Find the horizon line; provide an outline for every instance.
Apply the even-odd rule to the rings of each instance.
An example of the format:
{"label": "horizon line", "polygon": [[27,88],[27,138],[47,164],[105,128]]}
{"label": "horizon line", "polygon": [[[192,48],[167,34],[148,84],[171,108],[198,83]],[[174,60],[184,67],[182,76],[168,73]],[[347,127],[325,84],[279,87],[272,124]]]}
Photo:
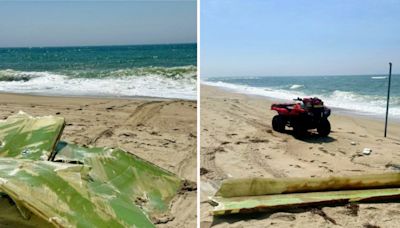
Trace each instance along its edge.
{"label": "horizon line", "polygon": [[20,49],[29,48],[27,49],[36,48],[62,48],[91,47],[109,47],[128,46],[151,46],[174,45],[183,45],[196,44],[197,46],[197,41],[193,42],[189,42],[169,43],[153,43],[133,44],[104,44],[84,45],[66,45],[60,46],[56,45],[44,46],[16,46],[4,47],[0,47],[0,49],[9,49],[7,48],[15,49],[22,48]]}

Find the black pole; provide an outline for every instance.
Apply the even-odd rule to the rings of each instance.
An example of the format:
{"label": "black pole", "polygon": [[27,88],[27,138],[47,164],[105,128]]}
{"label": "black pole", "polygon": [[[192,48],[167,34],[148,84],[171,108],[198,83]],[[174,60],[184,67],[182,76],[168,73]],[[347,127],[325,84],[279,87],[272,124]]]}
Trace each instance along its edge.
{"label": "black pole", "polygon": [[387,123],[388,119],[389,103],[390,94],[391,80],[392,64],[393,63],[389,62],[389,72],[388,85],[387,100],[386,113],[385,124],[384,137],[386,137],[387,131]]}

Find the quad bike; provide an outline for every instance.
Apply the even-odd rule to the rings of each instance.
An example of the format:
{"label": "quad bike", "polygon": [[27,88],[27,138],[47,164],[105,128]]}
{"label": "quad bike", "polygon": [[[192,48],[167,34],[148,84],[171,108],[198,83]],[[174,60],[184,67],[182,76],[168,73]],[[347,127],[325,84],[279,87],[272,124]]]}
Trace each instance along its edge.
{"label": "quad bike", "polygon": [[331,112],[331,110],[323,105],[323,101],[315,97],[313,98],[298,98],[293,100],[298,101],[294,103],[272,104],[270,109],[278,112],[278,115],[275,115],[272,120],[272,126],[274,130],[280,132],[285,132],[285,126],[292,127],[295,137],[299,137],[304,136],[306,132],[310,129],[317,129],[318,134],[323,137],[328,136],[331,130],[330,122],[327,119]]}

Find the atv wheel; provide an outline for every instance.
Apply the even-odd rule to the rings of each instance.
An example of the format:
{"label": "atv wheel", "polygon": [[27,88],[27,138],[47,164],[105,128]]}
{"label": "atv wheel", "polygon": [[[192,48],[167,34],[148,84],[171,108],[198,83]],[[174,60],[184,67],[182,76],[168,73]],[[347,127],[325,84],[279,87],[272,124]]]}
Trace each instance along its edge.
{"label": "atv wheel", "polygon": [[302,138],[306,135],[307,131],[307,129],[301,121],[296,121],[294,125],[293,126],[293,133],[296,139],[297,138],[299,139]]}
{"label": "atv wheel", "polygon": [[284,132],[285,128],[285,124],[286,125],[284,120],[282,116],[278,115],[275,115],[272,120],[272,124],[273,130],[277,131],[278,132]]}
{"label": "atv wheel", "polygon": [[331,130],[330,122],[326,119],[322,119],[318,127],[317,128],[318,134],[323,137],[324,137],[328,136]]}

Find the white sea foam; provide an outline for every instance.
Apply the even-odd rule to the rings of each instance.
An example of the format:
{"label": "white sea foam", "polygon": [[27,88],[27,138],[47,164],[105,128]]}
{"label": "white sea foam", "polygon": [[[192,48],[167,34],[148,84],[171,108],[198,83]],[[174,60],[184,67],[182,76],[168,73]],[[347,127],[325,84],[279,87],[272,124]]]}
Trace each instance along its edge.
{"label": "white sea foam", "polygon": [[[351,92],[341,91],[337,90],[330,94],[308,94],[303,92],[292,90],[275,89],[264,87],[254,87],[222,82],[217,82],[203,81],[200,83],[207,85],[221,87],[229,90],[235,92],[253,95],[262,96],[278,99],[287,100],[291,100],[297,97],[320,97],[328,107],[338,108],[356,111],[366,114],[379,115],[383,115],[386,110],[386,101],[383,97],[368,96],[356,94]],[[391,100],[391,105],[389,115],[395,118],[400,118],[400,102],[398,98]]]}
{"label": "white sea foam", "polygon": [[97,78],[74,78],[63,75],[46,72],[18,72],[19,75],[25,75],[24,78],[29,80],[0,80],[0,91],[18,93],[33,93],[55,95],[82,96],[109,96],[113,97],[132,96],[141,96],[171,98],[196,99],[196,82],[195,77],[187,77],[179,79],[175,79],[156,75],[111,77]]}
{"label": "white sea foam", "polygon": [[371,79],[385,79],[388,77],[384,76],[375,76],[371,77]]}
{"label": "white sea foam", "polygon": [[304,85],[299,85],[295,84],[291,86],[290,89],[294,89],[292,90],[304,87]]}

